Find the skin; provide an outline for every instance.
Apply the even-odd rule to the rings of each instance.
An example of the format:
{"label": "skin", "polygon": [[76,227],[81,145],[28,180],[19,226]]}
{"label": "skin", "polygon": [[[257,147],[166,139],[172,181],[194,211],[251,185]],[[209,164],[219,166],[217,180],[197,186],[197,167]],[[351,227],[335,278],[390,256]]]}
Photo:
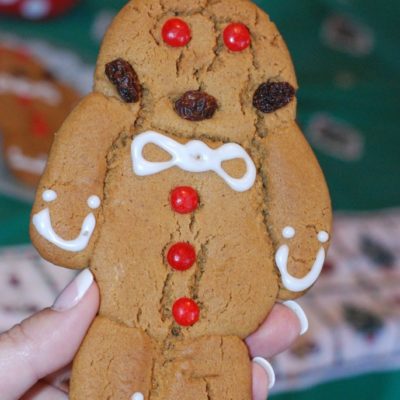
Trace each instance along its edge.
{"label": "skin", "polygon": [[[98,311],[99,303],[99,291],[97,286],[94,282],[79,304],[69,310],[61,312],[50,309],[46,309],[26,320],[0,336],[0,369],[5,372],[0,375],[0,392],[3,400],[10,400],[18,398],[25,400],[68,400],[68,388],[53,386],[61,374],[65,374],[84,337],[89,326]],[[295,314],[285,306],[277,304],[259,329],[246,339],[251,355],[269,358],[289,348],[298,337],[300,330],[300,324]],[[257,365],[253,365],[253,400],[265,400],[268,395],[268,381],[265,372]],[[69,341],[64,341],[67,336]]]}

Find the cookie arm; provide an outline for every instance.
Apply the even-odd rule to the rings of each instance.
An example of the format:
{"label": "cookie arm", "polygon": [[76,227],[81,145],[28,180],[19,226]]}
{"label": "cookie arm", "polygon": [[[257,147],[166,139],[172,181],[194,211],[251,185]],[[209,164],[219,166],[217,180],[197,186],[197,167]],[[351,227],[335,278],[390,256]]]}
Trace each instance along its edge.
{"label": "cookie arm", "polygon": [[94,92],[81,101],[69,116],[55,136],[47,167],[38,187],[31,220],[30,231],[32,242],[42,256],[50,262],[70,268],[83,268],[88,266],[102,218],[101,205],[104,199],[104,187],[107,170],[107,155],[109,150],[121,135],[129,133],[130,124],[134,121],[136,108],[128,107],[115,99],[111,99]]}
{"label": "cookie arm", "polygon": [[[293,123],[274,132],[270,132],[264,140],[264,147],[266,151],[266,162],[263,168],[267,198],[267,221],[269,232],[274,242],[277,270],[281,277],[280,284],[279,299],[284,300],[297,298],[309,288],[319,274],[329,242],[332,214],[329,194],[324,177],[317,161],[309,145],[297,125]],[[287,266],[287,272],[283,271]]]}

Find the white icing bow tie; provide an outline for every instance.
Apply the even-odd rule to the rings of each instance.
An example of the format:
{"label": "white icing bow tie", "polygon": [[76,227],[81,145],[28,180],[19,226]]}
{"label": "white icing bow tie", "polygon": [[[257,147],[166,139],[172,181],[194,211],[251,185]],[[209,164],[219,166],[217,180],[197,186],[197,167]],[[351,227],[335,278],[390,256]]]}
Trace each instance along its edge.
{"label": "white icing bow tie", "polygon": [[[197,140],[191,141],[184,145],[168,137],[153,131],[147,131],[135,137],[132,143],[131,149],[133,168],[136,175],[140,176],[144,176],[156,174],[173,167],[178,167],[185,171],[198,173],[200,172],[213,171],[218,175],[234,190],[240,192],[246,191],[253,186],[256,178],[256,168],[253,161],[245,150],[240,145],[233,143],[224,144],[216,150],[209,147],[201,141]],[[172,158],[168,161],[164,162],[150,162],[143,158],[143,150],[146,145],[151,143],[158,146],[170,154]],[[222,162],[234,159],[242,159],[246,165],[246,174],[241,178],[235,178],[229,175],[222,167]]]}

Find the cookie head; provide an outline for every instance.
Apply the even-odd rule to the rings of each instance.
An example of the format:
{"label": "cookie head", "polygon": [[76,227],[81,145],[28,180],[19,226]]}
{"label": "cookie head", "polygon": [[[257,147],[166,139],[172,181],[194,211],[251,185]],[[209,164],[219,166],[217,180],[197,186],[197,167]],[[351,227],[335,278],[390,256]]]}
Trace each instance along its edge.
{"label": "cookie head", "polygon": [[14,49],[6,47],[0,47],[0,130],[2,134],[5,159],[11,170],[19,178],[28,184],[35,185],[43,171],[53,138],[53,134],[60,126],[67,114],[77,102],[79,97],[75,91],[58,81],[50,70],[32,56],[26,48]]}
{"label": "cookie head", "polygon": [[[245,0],[212,2],[201,0],[171,1],[165,6],[159,0],[140,0],[129,3],[115,20],[105,38],[99,58],[94,88],[108,96],[117,97],[123,102],[133,105],[135,112],[140,109],[140,116],[135,126],[142,131],[149,127],[168,133],[173,133],[190,138],[210,137],[222,140],[243,143],[257,136],[265,136],[269,126],[276,121],[294,118],[296,105],[295,93],[297,84],[289,54],[281,37],[266,15],[253,4]],[[117,60],[129,68],[119,71],[118,83],[109,74],[109,67]],[[140,92],[140,96],[120,92],[129,87],[128,91]]]}

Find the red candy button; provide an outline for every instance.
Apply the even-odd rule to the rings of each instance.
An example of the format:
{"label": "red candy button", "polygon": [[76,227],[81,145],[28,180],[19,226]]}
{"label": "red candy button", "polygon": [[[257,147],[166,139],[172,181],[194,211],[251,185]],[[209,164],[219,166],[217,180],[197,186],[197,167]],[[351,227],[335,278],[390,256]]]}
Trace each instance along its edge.
{"label": "red candy button", "polygon": [[180,298],[174,303],[172,311],[173,312],[173,316],[175,320],[179,325],[184,326],[191,326],[196,323],[199,319],[200,314],[200,310],[197,304],[192,300],[188,298]]}
{"label": "red candy button", "polygon": [[51,133],[50,128],[48,124],[44,118],[39,114],[34,113],[32,117],[32,132],[34,136],[39,137],[45,137],[49,135]]}
{"label": "red candy button", "polygon": [[180,242],[173,245],[169,250],[167,256],[167,260],[171,267],[175,269],[180,271],[184,271],[192,267],[196,260],[196,253],[194,247],[188,243]]}
{"label": "red candy button", "polygon": [[162,29],[162,35],[164,42],[173,47],[181,47],[187,45],[191,39],[191,30],[187,23],[182,20],[178,18],[173,18],[166,21]]}
{"label": "red candy button", "polygon": [[184,214],[190,213],[196,210],[198,206],[198,195],[196,190],[190,187],[176,187],[171,193],[171,205],[174,211],[179,213]]}
{"label": "red candy button", "polygon": [[249,47],[251,42],[251,38],[249,30],[245,24],[239,23],[231,23],[224,29],[223,36],[225,44],[230,50],[235,52],[242,51]]}

